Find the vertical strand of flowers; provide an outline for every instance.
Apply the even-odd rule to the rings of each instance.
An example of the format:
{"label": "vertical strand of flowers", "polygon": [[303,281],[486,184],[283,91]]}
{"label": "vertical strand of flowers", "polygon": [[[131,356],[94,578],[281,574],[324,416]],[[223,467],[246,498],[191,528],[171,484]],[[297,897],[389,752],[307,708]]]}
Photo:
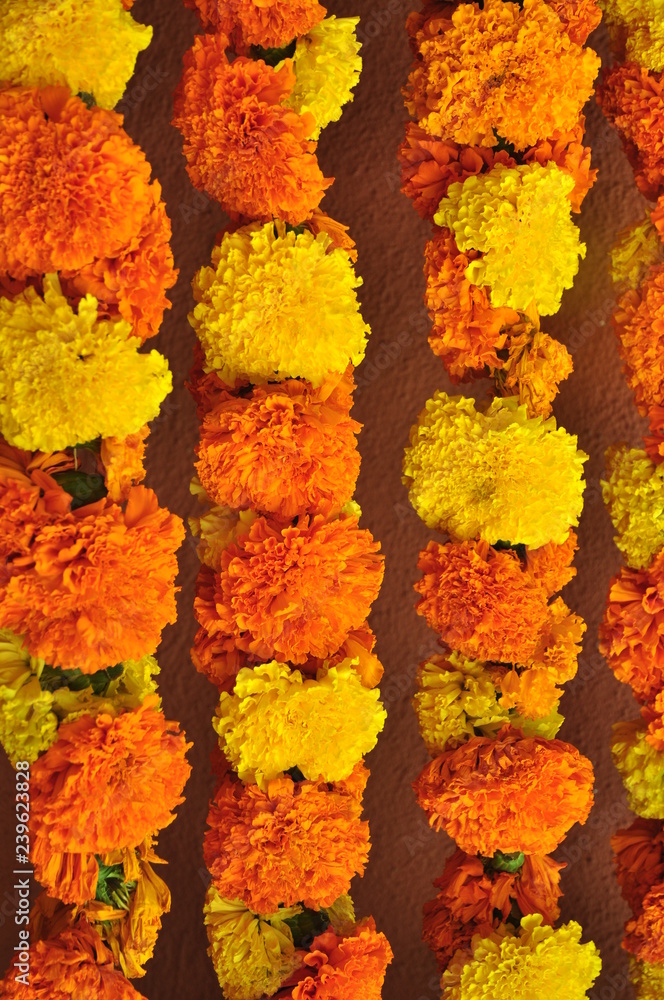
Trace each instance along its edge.
{"label": "vertical strand of flowers", "polygon": [[664,521],[662,508],[664,436],[664,6],[657,0],[634,4],[606,0],[605,10],[616,58],[615,64],[605,70],[598,102],[620,136],[646,203],[643,219],[620,234],[611,254],[611,275],[618,298],[613,318],[624,373],[640,416],[649,421],[641,449],[624,444],[608,448],[603,493],[616,533],[615,540],[625,564],[611,583],[600,635],[600,648],[619,681],[629,685],[640,707],[640,717],[615,724],[611,752],[626,789],[629,808],[638,816],[629,828],[617,831],[612,840],[617,877],[632,914],[625,927],[623,947],[630,956],[630,973],[638,1000],[659,1000],[664,994],[664,603]]}
{"label": "vertical strand of flowers", "polygon": [[323,177],[315,153],[320,129],[338,119],[359,78],[361,63],[355,30],[358,19],[332,17],[314,0],[188,0],[205,29],[186,56],[174,108],[192,184],[219,202],[231,220],[219,235],[209,264],[193,280],[195,307],[189,319],[198,339],[190,386],[198,408],[200,439],[192,490],[203,506],[191,524],[200,541],[195,613],[200,627],[191,653],[195,666],[218,687],[220,698],[213,724],[219,741],[212,759],[217,781],[209,812],[203,851],[211,879],[204,909],[210,952],[223,994],[231,1000],[355,996],[378,1000],[391,950],[371,918],[356,920],[349,890],[352,877],[363,873],[369,850],[369,825],[361,818],[363,793],[369,773],[362,758],[374,745],[386,719],[377,688],[382,672],[366,620],[383,578],[383,560],[369,530],[359,527],[360,510],[352,498],[359,469],[358,423],[351,417],[355,368],[363,358],[368,328],[358,310],[354,244],[344,227],[318,208],[331,179]]}
{"label": "vertical strand of flowers", "polygon": [[128,980],[143,976],[171,895],[157,872],[156,834],[173,820],[189,771],[184,733],[162,713],[155,654],[164,626],[175,621],[176,551],[183,538],[183,525],[141,484],[148,426],[172,386],[166,358],[139,348],[158,331],[176,275],[170,245],[170,224],[147,158],[124,130],[122,116],[112,110],[122,96],[139,52],[149,45],[153,29],[136,22],[129,13],[132,0],[10,2],[0,8],[0,599],[0,739],[19,776],[17,802],[24,804],[15,866],[43,885],[20,939],[21,948],[0,986],[3,998],[111,997],[132,1000],[141,996]]}
{"label": "vertical strand of flowers", "polygon": [[559,383],[573,371],[567,348],[541,330],[540,317],[557,313],[563,291],[571,286],[585,249],[572,218],[595,178],[584,136],[583,106],[592,93],[600,60],[584,43],[601,18],[596,3],[485,0],[482,4],[430,2],[407,20],[414,62],[403,96],[412,119],[399,152],[403,191],[434,228],[425,253],[426,301],[433,324],[429,342],[454,384],[488,378],[488,402],[438,391],[420,414],[404,458],[404,480],[417,515],[448,540],[430,542],[420,555],[417,611],[438,634],[442,651],[419,666],[414,706],[431,759],[413,785],[432,827],[450,834],[457,846],[435,884],[437,895],[424,908],[424,938],[437,957],[445,1000],[585,998],[602,965],[594,943],[581,944],[581,928],[575,921],[558,927],[561,865],[550,856],[575,822],[584,823],[592,805],[593,765],[576,748],[559,739],[561,685],[575,675],[584,623],[557,594],[575,574],[576,527],[582,506],[584,452],[550,414]]}

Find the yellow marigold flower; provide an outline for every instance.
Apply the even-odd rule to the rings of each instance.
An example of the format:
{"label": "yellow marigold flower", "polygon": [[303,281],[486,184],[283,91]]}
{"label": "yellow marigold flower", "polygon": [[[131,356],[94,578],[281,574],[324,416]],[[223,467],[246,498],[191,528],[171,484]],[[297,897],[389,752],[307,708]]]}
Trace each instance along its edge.
{"label": "yellow marigold flower", "polygon": [[661,72],[664,68],[664,0],[603,0],[602,6],[610,29],[619,48],[625,47],[626,59],[652,71]]}
{"label": "yellow marigold flower", "polygon": [[139,340],[132,336],[132,325],[121,319],[98,319],[98,300],[87,294],[75,312],[62,293],[57,274],[44,277],[44,298],[30,286],[14,299],[0,298],[0,431],[9,443],[27,450],[56,451],[100,437],[124,437],[136,433],[158,414],[160,404],[172,387],[172,378],[165,358],[155,351],[145,354],[138,354]]}
{"label": "yellow marigold flower", "polygon": [[483,4],[465,3],[457,5],[450,17],[443,8],[432,17],[434,30],[428,30],[428,18],[414,40],[419,54],[405,90],[407,108],[429,135],[450,139],[462,145],[496,146],[496,133],[522,150],[560,131],[568,132],[576,128],[583,106],[591,95],[600,60],[596,53],[572,40],[566,25],[545,0],[526,0],[522,3],[485,0]]}
{"label": "yellow marigold flower", "polygon": [[564,1000],[583,1000],[601,971],[601,961],[595,943],[580,944],[582,929],[578,923],[571,922],[556,929],[544,924],[541,913],[523,916],[517,935],[504,924],[488,937],[474,936],[470,950],[458,950],[441,978],[445,1000],[550,1000],[554,996]]}
{"label": "yellow marigold flower", "polygon": [[212,883],[207,892],[204,908],[204,917],[209,943],[208,952],[212,960],[221,987],[228,1000],[259,1000],[264,996],[273,996],[284,981],[301,965],[301,959],[296,952],[291,931],[286,921],[300,913],[300,907],[283,908],[273,914],[255,915],[240,902],[223,898]]}
{"label": "yellow marigold flower", "polygon": [[664,544],[664,466],[654,464],[644,450],[617,446],[607,449],[606,458],[608,480],[602,481],[603,499],[608,508],[616,532],[615,543],[622,553],[628,566],[637,569],[647,568]]}
{"label": "yellow marigold flower", "polygon": [[0,6],[0,79],[25,86],[67,85],[74,94],[81,92],[93,95],[96,105],[112,109],[122,97],[126,86],[133,73],[138,53],[147,48],[152,38],[152,27],[137,23],[125,9],[121,0],[5,0]]}
{"label": "yellow marigold flower", "polygon": [[491,305],[525,311],[534,304],[541,315],[551,315],[559,310],[563,291],[571,287],[579,266],[579,258],[585,257],[586,247],[579,239],[579,230],[572,220],[569,196],[574,186],[574,178],[550,161],[544,166],[537,163],[509,167],[499,164],[486,173],[471,176],[450,186],[434,217],[435,224],[451,228],[459,249],[480,251],[483,255],[466,266],[466,276],[474,285],[489,286]]}
{"label": "yellow marigold flower", "polygon": [[336,666],[320,669],[315,679],[303,677],[302,673],[286,664],[274,661],[238,671],[233,693],[222,692],[213,724],[225,755],[245,783],[256,783],[265,790],[271,780],[296,766],[306,779],[333,782],[346,779],[363,756],[373,748],[387,718],[377,690],[365,687],[355,667],[356,661],[346,659]]}
{"label": "yellow marigold flower", "polygon": [[312,28],[297,40],[292,62],[296,80],[295,85],[285,103],[300,115],[311,114],[315,121],[315,128],[310,137],[317,140],[322,129],[341,117],[343,106],[354,98],[352,90],[358,83],[363,61],[359,55],[361,44],[356,38],[355,31],[359,17],[338,18],[332,14]]}
{"label": "yellow marigold flower", "polygon": [[664,963],[653,964],[646,962],[641,962],[631,958],[630,963],[630,977],[634,987],[636,1000],[660,1000],[664,995]]}
{"label": "yellow marigold flower", "polygon": [[619,292],[637,289],[645,277],[650,267],[664,261],[664,246],[657,230],[650,218],[650,213],[646,212],[645,221],[626,228],[619,233],[615,244],[611,250],[611,275],[613,283]]}
{"label": "yellow marigold flower", "polygon": [[213,249],[211,266],[200,269],[192,283],[197,304],[189,319],[205,351],[207,370],[216,370],[222,380],[232,385],[238,378],[255,383],[300,377],[319,387],[330,373],[343,373],[349,364],[358,365],[363,359],[368,329],[360,314],[355,290],[361,283],[345,250],[334,248],[328,234],[297,233],[280,222],[262,224],[255,223],[223,236],[221,245]]}
{"label": "yellow marigold flower", "polygon": [[664,819],[664,753],[658,751],[649,744],[646,738],[648,730],[644,720],[640,719],[614,724],[611,750],[613,761],[621,775],[626,791],[629,808],[638,815],[647,819]]}
{"label": "yellow marigold flower", "polygon": [[583,465],[588,456],[577,448],[577,438],[556,425],[554,418],[528,418],[525,406],[519,406],[517,398],[495,399],[484,413],[476,410],[473,398],[451,397],[439,390],[428,402],[411,431],[410,444],[405,453],[403,482],[408,485],[411,503],[428,527],[449,533],[454,540],[471,540],[479,536],[492,544],[501,540],[536,548],[551,542],[562,544],[567,540],[570,527],[577,524],[582,507]]}

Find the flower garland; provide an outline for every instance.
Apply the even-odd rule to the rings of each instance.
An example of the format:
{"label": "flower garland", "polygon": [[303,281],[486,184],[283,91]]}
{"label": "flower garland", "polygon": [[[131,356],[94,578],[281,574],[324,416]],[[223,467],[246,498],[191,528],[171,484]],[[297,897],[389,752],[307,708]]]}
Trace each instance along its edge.
{"label": "flower garland", "polygon": [[631,687],[642,713],[638,719],[615,724],[611,752],[626,789],[628,804],[638,816],[628,829],[619,830],[612,839],[617,878],[633,916],[626,922],[623,948],[630,954],[630,973],[638,1000],[654,1000],[664,995],[664,794],[664,688],[661,596],[664,586],[664,533],[662,529],[662,502],[664,442],[662,359],[662,322],[664,318],[664,100],[664,6],[657,0],[634,4],[606,0],[605,8],[617,62],[605,72],[598,103],[620,134],[640,190],[649,203],[643,220],[621,233],[612,252],[611,275],[619,297],[613,317],[624,372],[640,416],[648,418],[649,428],[643,448],[613,447],[607,451],[607,479],[602,483],[604,496],[616,533],[615,540],[626,564],[612,581],[600,634],[600,649],[618,679]]}
{"label": "flower garland", "polygon": [[595,178],[584,136],[583,106],[591,94],[600,60],[584,43],[601,16],[595,1],[533,0],[451,4],[431,0],[407,20],[414,62],[403,96],[412,119],[399,152],[403,191],[435,229],[425,251],[426,301],[433,325],[429,341],[454,383],[489,378],[492,399],[485,404],[439,391],[427,402],[411,434],[402,469],[412,505],[428,527],[447,535],[448,541],[431,541],[420,555],[417,611],[440,636],[441,652],[419,665],[414,705],[431,760],[413,786],[432,827],[446,831],[458,845],[435,884],[437,895],[424,908],[424,938],[437,957],[445,1000],[547,1000],[554,995],[576,1000],[586,996],[602,966],[595,945],[581,943],[581,928],[575,921],[558,928],[561,865],[550,857],[575,822],[584,823],[592,806],[593,765],[572,746],[558,739],[561,685],[575,676],[584,622],[556,595],[572,577],[586,456],[550,414],[558,385],[573,369],[567,349],[540,329],[540,317],[556,313],[586,251],[572,218]]}
{"label": "flower garland", "polygon": [[382,581],[383,560],[352,499],[360,463],[356,438],[361,426],[350,416],[354,389],[353,368],[361,362],[369,330],[358,310],[354,244],[344,227],[318,208],[331,179],[323,177],[315,153],[320,129],[338,119],[358,80],[361,64],[355,30],[359,19],[330,17],[315,0],[185,0],[198,13],[203,30],[186,56],[173,110],[192,184],[220,202],[232,221],[219,235],[210,262],[193,279],[195,306],[189,320],[198,338],[190,384],[201,424],[193,492],[203,506],[190,525],[200,540],[195,612],[200,627],[191,653],[195,666],[217,686],[220,696],[214,726],[219,742],[212,759],[217,781],[209,812],[203,852],[211,879],[204,908],[210,955],[224,995],[231,1000],[258,1000],[262,997],[378,1000],[392,952],[371,918],[357,921],[348,891],[353,876],[364,872],[369,849],[369,825],[360,818],[368,772],[361,758],[373,748],[386,718],[376,687],[383,673],[366,620]]}
{"label": "flower garland", "polygon": [[147,428],[172,385],[167,363],[159,353],[138,350],[158,330],[176,277],[170,245],[171,225],[145,155],[124,130],[122,116],[113,110],[132,74],[136,57],[151,41],[152,29],[132,20],[129,0],[9,0],[0,13],[0,536],[0,741],[17,770],[17,867],[43,884],[0,990],[3,997],[83,1000],[95,996],[126,1000],[140,997],[128,979],[143,976],[171,895],[156,871],[156,834],[173,821],[189,772],[184,733],[163,715],[156,680],[159,669],[154,653],[165,625],[175,621],[176,552],[185,534],[180,519],[159,506],[155,493],[141,485]]}

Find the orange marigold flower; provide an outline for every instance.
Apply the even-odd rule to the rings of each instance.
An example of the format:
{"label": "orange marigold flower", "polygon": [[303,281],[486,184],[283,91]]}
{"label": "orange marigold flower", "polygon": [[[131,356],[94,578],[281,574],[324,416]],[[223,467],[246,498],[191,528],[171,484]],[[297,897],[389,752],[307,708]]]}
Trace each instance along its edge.
{"label": "orange marigold flower", "polygon": [[316,143],[308,140],[315,127],[310,113],[298,115],[283,104],[294,86],[295,77],[289,60],[278,70],[262,61],[239,57],[229,64],[225,51],[227,40],[223,34],[196,36],[194,44],[184,58],[184,72],[174,100],[174,124],[182,131],[188,172],[193,185],[216,199],[232,217],[245,216],[265,222],[276,216],[296,226],[311,215],[332,181],[323,177],[315,155]]}
{"label": "orange marigold flower", "polygon": [[50,1000],[90,1000],[93,996],[97,1000],[146,1000],[115,967],[112,953],[102,941],[95,929],[84,921],[80,921],[75,927],[68,927],[52,938],[38,941],[30,947],[30,967],[29,986],[19,982],[16,977],[18,971],[12,964],[0,986],[0,995],[13,1000],[33,1000],[44,997]]}
{"label": "orange marigold flower", "polygon": [[275,912],[280,905],[291,906],[298,902],[315,909],[329,905],[348,891],[352,876],[363,873],[369,850],[369,825],[361,820],[362,796],[369,773],[361,762],[347,780],[331,784],[315,781],[294,781],[289,775],[270,781],[265,793],[256,785],[246,785],[230,776],[224,779],[211,804],[204,844],[204,858],[216,887],[222,896],[240,899],[256,914]]}
{"label": "orange marigold flower", "polygon": [[52,477],[53,472],[65,471],[74,467],[74,460],[65,453],[32,453],[9,445],[0,437],[0,560],[28,555],[36,531],[56,518],[65,516],[70,512],[71,496],[59,487]]}
{"label": "orange marigold flower", "polygon": [[102,439],[100,456],[104,469],[105,482],[109,498],[118,503],[127,500],[132,487],[142,482],[146,473],[143,463],[145,452],[145,442],[149,434],[149,428],[146,424],[139,432],[124,439],[114,438]]}
{"label": "orange marigold flower", "polygon": [[31,655],[39,656],[55,667],[79,668],[87,674],[128,659],[137,659],[156,650],[163,626],[176,620],[174,579],[177,573],[176,551],[184,536],[181,519],[159,507],[155,493],[141,486],[132,487],[125,509],[106,500],[84,506],[65,515],[50,517],[47,523],[39,525],[26,553],[0,566],[0,625],[23,636]]}
{"label": "orange marigold flower", "polygon": [[497,850],[504,853],[547,854],[555,850],[574,823],[585,823],[593,801],[593,771],[591,762],[568,743],[536,737],[524,737],[507,726],[496,739],[477,737],[455,749],[444,753],[428,764],[413,784],[420,805],[427,813],[432,827],[445,830],[466,853],[493,856]]}
{"label": "orange marigold flower", "polygon": [[635,402],[640,413],[646,416],[650,407],[664,405],[664,360],[661,349],[661,341],[664,336],[664,265],[658,265],[651,268],[638,289],[625,291],[618,301],[613,317],[613,322],[619,341],[619,349],[626,379],[635,394]]}
{"label": "orange marigold flower", "polygon": [[623,897],[635,913],[640,912],[643,899],[653,886],[664,880],[664,823],[660,820],[637,818],[628,828],[618,830],[611,840],[617,877]]}
{"label": "orange marigold flower", "polygon": [[325,9],[315,0],[185,0],[185,6],[198,11],[203,27],[207,30],[220,31],[229,36],[235,28],[243,44],[259,46],[263,48],[282,48],[297,38],[305,34],[325,17]]}
{"label": "orange marigold flower", "polygon": [[356,1000],[360,997],[364,1000],[380,1000],[386,969],[393,957],[391,948],[384,934],[377,932],[373,918],[367,918],[356,925],[350,935],[342,937],[330,929],[314,939],[309,951],[303,958],[303,968],[294,974],[300,980],[294,987],[279,992],[276,998],[290,997],[294,1000]]}
{"label": "orange marigold flower", "polygon": [[404,92],[408,111],[430,135],[450,138],[459,143],[494,146],[497,134],[522,150],[556,131],[573,129],[591,92],[600,61],[597,55],[571,39],[559,17],[543,0],[523,0],[523,5],[493,0],[484,0],[484,5],[459,3],[446,20],[443,14],[435,21],[436,35],[425,22],[415,38],[420,52]]}
{"label": "orange marigold flower", "polygon": [[[191,770],[185,756],[188,745],[176,722],[167,721],[158,707],[157,695],[149,695],[138,709],[117,715],[84,715],[59,727],[57,741],[32,765],[30,825],[32,839],[31,854],[38,878],[51,894],[69,902],[83,902],[80,892],[96,888],[96,855],[122,847],[136,847],[150,834],[170,824],[175,817],[173,811],[183,800],[182,791]],[[88,874],[86,878],[67,885],[61,875],[77,865]],[[51,878],[56,870],[60,875],[54,885]]]}
{"label": "orange marigold flower", "polygon": [[64,88],[50,87],[40,91],[35,88],[6,88],[0,91],[0,270],[22,279],[29,271],[40,273],[83,268],[97,258],[113,257],[121,253],[141,228],[154,206],[154,194],[149,183],[151,168],[140,148],[134,144],[122,127],[122,115],[94,107],[89,110],[84,102]]}
{"label": "orange marigold flower", "polygon": [[648,455],[654,463],[659,464],[664,460],[664,406],[660,405],[648,406],[647,415],[649,423],[650,434],[644,437],[644,446]]}
{"label": "orange marigold flower", "polygon": [[538,548],[526,548],[526,562],[529,572],[545,590],[548,596],[552,596],[559,591],[576,576],[577,570],[572,564],[575,554],[578,549],[578,539],[575,531],[570,530],[565,543],[558,545],[552,542]]}
{"label": "orange marigold flower", "polygon": [[457,850],[446,862],[443,874],[433,884],[438,890],[436,898],[424,904],[423,939],[435,954],[440,970],[445,969],[456,950],[468,948],[474,933],[486,938],[503,922],[507,922],[515,903],[522,915],[541,913],[546,924],[553,924],[559,916],[560,870],[566,866],[545,855],[527,855],[520,868],[514,872],[499,870],[483,859]]}
{"label": "orange marigold flower", "polygon": [[227,395],[203,418],[196,468],[205,491],[214,503],[235,508],[247,508],[289,519],[306,512],[328,514],[341,508],[351,499],[359,471],[360,459],[355,438],[362,425],[349,418],[354,384],[350,373],[330,394],[329,387],[315,389],[305,382],[294,380],[254,387],[248,395]]}
{"label": "orange marigold flower", "polygon": [[641,715],[647,724],[648,730],[645,738],[648,743],[658,751],[664,751],[664,689],[659,691],[651,702],[643,706],[641,710]]}
{"label": "orange marigold flower", "polygon": [[664,550],[646,570],[634,570],[623,567],[611,582],[607,606],[599,631],[600,651],[619,680],[630,685],[637,700],[643,703],[650,701],[664,688]]}
{"label": "orange marigold flower", "polygon": [[602,11],[597,0],[547,0],[548,5],[557,13],[571,39],[580,45],[585,44],[589,35],[599,26],[602,16]]}
{"label": "orange marigold flower", "polygon": [[[556,131],[552,137],[539,140],[535,145],[525,152],[521,160],[525,163],[538,163],[542,165],[552,162],[575,178],[575,186],[569,194],[572,210],[579,213],[584,198],[596,180],[598,170],[591,167],[591,149],[582,145],[585,128],[585,117],[581,115],[579,122],[567,132]],[[601,11],[596,6],[597,16],[601,18]],[[589,0],[594,4],[596,0]]]}
{"label": "orange marigold flower", "polygon": [[455,381],[484,375],[486,367],[498,369],[502,367],[498,352],[504,348],[510,330],[522,321],[520,314],[511,308],[491,306],[489,296],[485,288],[473,284],[466,276],[467,266],[481,255],[477,251],[460,252],[449,229],[444,228],[437,231],[425,248],[426,304],[433,323],[429,343],[434,353],[440,356],[450,377]]}
{"label": "orange marigold flower", "polygon": [[443,643],[469,657],[482,660],[526,665],[543,660],[551,636],[563,625],[563,635],[574,634],[577,620],[562,603],[549,605],[547,588],[531,574],[513,550],[497,550],[484,541],[441,544],[431,541],[421,553],[418,565],[425,575],[414,587],[421,596],[416,609],[440,635]]}
{"label": "orange marigold flower", "polygon": [[349,234],[349,227],[333,219],[317,207],[313,212],[306,224],[313,234],[324,233],[330,237],[333,248],[343,249],[354,264],[357,260],[356,244]]}
{"label": "orange marigold flower", "polygon": [[628,952],[636,956],[639,960],[650,963],[659,963],[664,962],[664,883],[659,883],[648,892],[642,900],[639,913],[626,922],[623,946]]}
{"label": "orange marigold flower", "polygon": [[625,150],[635,174],[636,183],[647,198],[655,201],[664,190],[664,94],[662,73],[652,73],[634,63],[623,63],[605,70],[601,86],[598,91],[598,101],[604,113],[620,134]]}
{"label": "orange marigold flower", "polygon": [[239,648],[265,659],[302,663],[310,656],[326,657],[338,649],[351,630],[363,623],[378,593],[383,575],[383,558],[378,554],[379,546],[366,529],[360,529],[355,516],[343,516],[326,520],[322,515],[305,515],[295,524],[282,525],[277,521],[263,517],[256,518],[248,529],[222,552],[220,573],[201,571],[195,604],[196,618],[211,636],[222,635],[227,638],[226,649]]}
{"label": "orange marigold flower", "polygon": [[517,332],[518,328],[514,327],[510,334],[507,351],[508,355],[500,369],[493,372],[496,383],[497,395],[506,396],[518,395],[519,403],[526,406],[528,415],[548,417],[552,409],[552,402],[559,390],[558,385],[571,374],[573,367],[571,356],[563,344],[524,322],[522,334]]}

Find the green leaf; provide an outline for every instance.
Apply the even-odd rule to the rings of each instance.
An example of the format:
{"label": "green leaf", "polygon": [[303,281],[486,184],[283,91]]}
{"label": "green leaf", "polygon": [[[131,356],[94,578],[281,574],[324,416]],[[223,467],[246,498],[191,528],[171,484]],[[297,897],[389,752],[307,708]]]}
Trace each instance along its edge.
{"label": "green leaf", "polygon": [[124,673],[124,664],[118,664],[90,674],[85,674],[79,669],[66,669],[45,665],[40,676],[40,685],[42,689],[53,692],[66,687],[71,691],[81,691],[88,687],[92,688],[92,693],[98,696],[105,696],[112,682]]}
{"label": "green leaf", "polygon": [[325,931],[330,923],[327,912],[323,909],[316,911],[304,908],[302,912],[284,921],[289,927],[292,933],[294,943],[296,948],[308,948],[311,944],[313,939]]}
{"label": "green leaf", "polygon": [[72,496],[71,510],[74,510],[102,499],[107,495],[107,491],[103,476],[99,474],[90,474],[74,470],[68,470],[63,472],[55,473],[53,477],[63,490]]}
{"label": "green leaf", "polygon": [[250,53],[252,59],[257,60],[261,59],[268,65],[273,67],[286,58],[292,58],[295,52],[297,39],[295,37],[290,43],[280,48],[264,48],[257,45],[251,46]]}

